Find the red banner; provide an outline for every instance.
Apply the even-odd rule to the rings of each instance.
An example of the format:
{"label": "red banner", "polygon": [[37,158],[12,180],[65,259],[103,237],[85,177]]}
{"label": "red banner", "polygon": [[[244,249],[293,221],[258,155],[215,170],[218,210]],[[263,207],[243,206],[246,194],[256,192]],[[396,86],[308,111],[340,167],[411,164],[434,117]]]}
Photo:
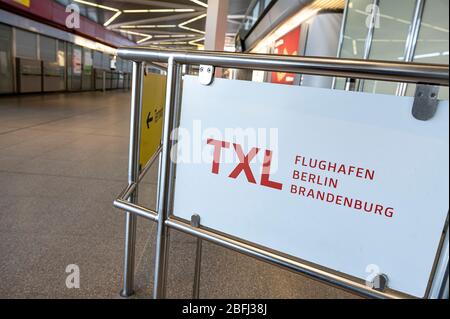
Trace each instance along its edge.
{"label": "red banner", "polygon": [[[300,36],[301,29],[298,27],[285,35],[276,42],[275,47],[275,54],[284,55],[296,56],[298,55]],[[290,85],[294,84],[295,74],[278,72],[278,73],[273,72],[272,75],[272,83],[285,84],[290,84]]]}

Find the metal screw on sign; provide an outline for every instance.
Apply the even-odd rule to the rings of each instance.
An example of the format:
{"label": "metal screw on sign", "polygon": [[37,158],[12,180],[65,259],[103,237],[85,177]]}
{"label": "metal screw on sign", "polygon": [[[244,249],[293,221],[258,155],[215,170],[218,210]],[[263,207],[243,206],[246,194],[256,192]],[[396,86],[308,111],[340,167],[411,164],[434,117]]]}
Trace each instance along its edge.
{"label": "metal screw on sign", "polygon": [[191,216],[191,226],[198,228],[200,225],[200,216],[196,214],[195,214]]}
{"label": "metal screw on sign", "polygon": [[207,86],[211,85],[214,79],[214,74],[215,69],[214,66],[206,65],[201,65],[199,69],[199,80],[201,84]]}
{"label": "metal screw on sign", "polygon": [[385,291],[388,286],[389,279],[387,275],[383,274],[377,274],[372,281],[372,289],[383,292],[384,291]]}
{"label": "metal screw on sign", "polygon": [[439,88],[438,86],[426,85],[422,85],[418,84],[416,89],[414,101],[412,111],[413,116],[418,120],[423,121],[427,121],[433,118],[437,111],[439,102],[438,98]]}

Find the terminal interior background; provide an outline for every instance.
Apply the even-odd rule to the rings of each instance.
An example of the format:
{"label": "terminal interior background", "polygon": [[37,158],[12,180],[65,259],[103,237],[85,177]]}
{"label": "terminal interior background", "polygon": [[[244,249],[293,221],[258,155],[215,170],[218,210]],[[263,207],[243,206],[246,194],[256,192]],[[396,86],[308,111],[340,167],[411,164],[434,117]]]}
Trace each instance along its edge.
{"label": "terminal interior background", "polygon": [[[176,0],[158,1],[145,5],[145,1],[105,0],[0,0],[0,298],[119,298],[123,261],[124,215],[111,205],[127,178],[130,94],[132,63],[116,57],[117,47],[136,46],[184,50],[205,50],[208,33],[206,26],[207,1]],[[229,0],[223,51],[240,52],[447,64],[449,60],[449,2],[444,0],[379,0],[376,25],[372,34],[368,34],[367,21],[373,0]],[[211,244],[204,243],[200,298],[359,298],[357,296]],[[340,78],[232,69],[223,71],[223,78],[383,94],[414,96],[415,86],[381,81],[352,81]],[[168,298],[191,298],[196,241],[193,237],[172,231],[168,291]],[[139,220],[136,253],[136,298],[150,298],[153,284],[154,243],[156,227],[153,223]],[[151,207],[155,205],[157,170],[152,168],[139,191],[141,202]],[[66,287],[66,266],[78,264],[81,274],[81,288],[72,290]],[[80,29],[71,29],[66,26],[67,9],[72,3],[80,8]],[[440,88],[439,99],[448,100],[448,88]],[[416,9],[419,2],[423,2],[422,18],[417,20]],[[414,26],[420,28],[416,39],[410,34]],[[199,71],[194,68],[186,71],[194,74]]]}

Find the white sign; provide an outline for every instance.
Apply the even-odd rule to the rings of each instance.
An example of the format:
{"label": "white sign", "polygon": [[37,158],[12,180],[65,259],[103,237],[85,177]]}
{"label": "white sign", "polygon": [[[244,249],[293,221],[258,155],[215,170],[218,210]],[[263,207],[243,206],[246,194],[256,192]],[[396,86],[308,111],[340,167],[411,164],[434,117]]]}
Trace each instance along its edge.
{"label": "white sign", "polygon": [[[202,225],[210,228],[364,280],[372,279],[376,273],[388,275],[390,288],[418,297],[425,295],[449,207],[449,102],[441,102],[434,118],[426,122],[415,120],[411,114],[412,98],[216,79],[211,86],[200,85],[196,77],[185,76],[178,147],[174,207],[174,215],[189,221],[193,214],[200,214]],[[248,133],[246,138],[241,137],[243,132]]]}

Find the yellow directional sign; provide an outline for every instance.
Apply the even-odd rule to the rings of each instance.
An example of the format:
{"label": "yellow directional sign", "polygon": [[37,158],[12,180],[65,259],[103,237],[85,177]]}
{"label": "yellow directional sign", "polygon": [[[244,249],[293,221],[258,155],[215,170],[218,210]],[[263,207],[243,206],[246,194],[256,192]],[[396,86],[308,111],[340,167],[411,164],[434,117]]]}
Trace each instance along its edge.
{"label": "yellow directional sign", "polygon": [[161,141],[163,125],[163,119],[166,88],[166,76],[150,73],[144,77],[143,98],[141,132],[140,159],[141,168],[148,162],[158,149],[160,145]]}

